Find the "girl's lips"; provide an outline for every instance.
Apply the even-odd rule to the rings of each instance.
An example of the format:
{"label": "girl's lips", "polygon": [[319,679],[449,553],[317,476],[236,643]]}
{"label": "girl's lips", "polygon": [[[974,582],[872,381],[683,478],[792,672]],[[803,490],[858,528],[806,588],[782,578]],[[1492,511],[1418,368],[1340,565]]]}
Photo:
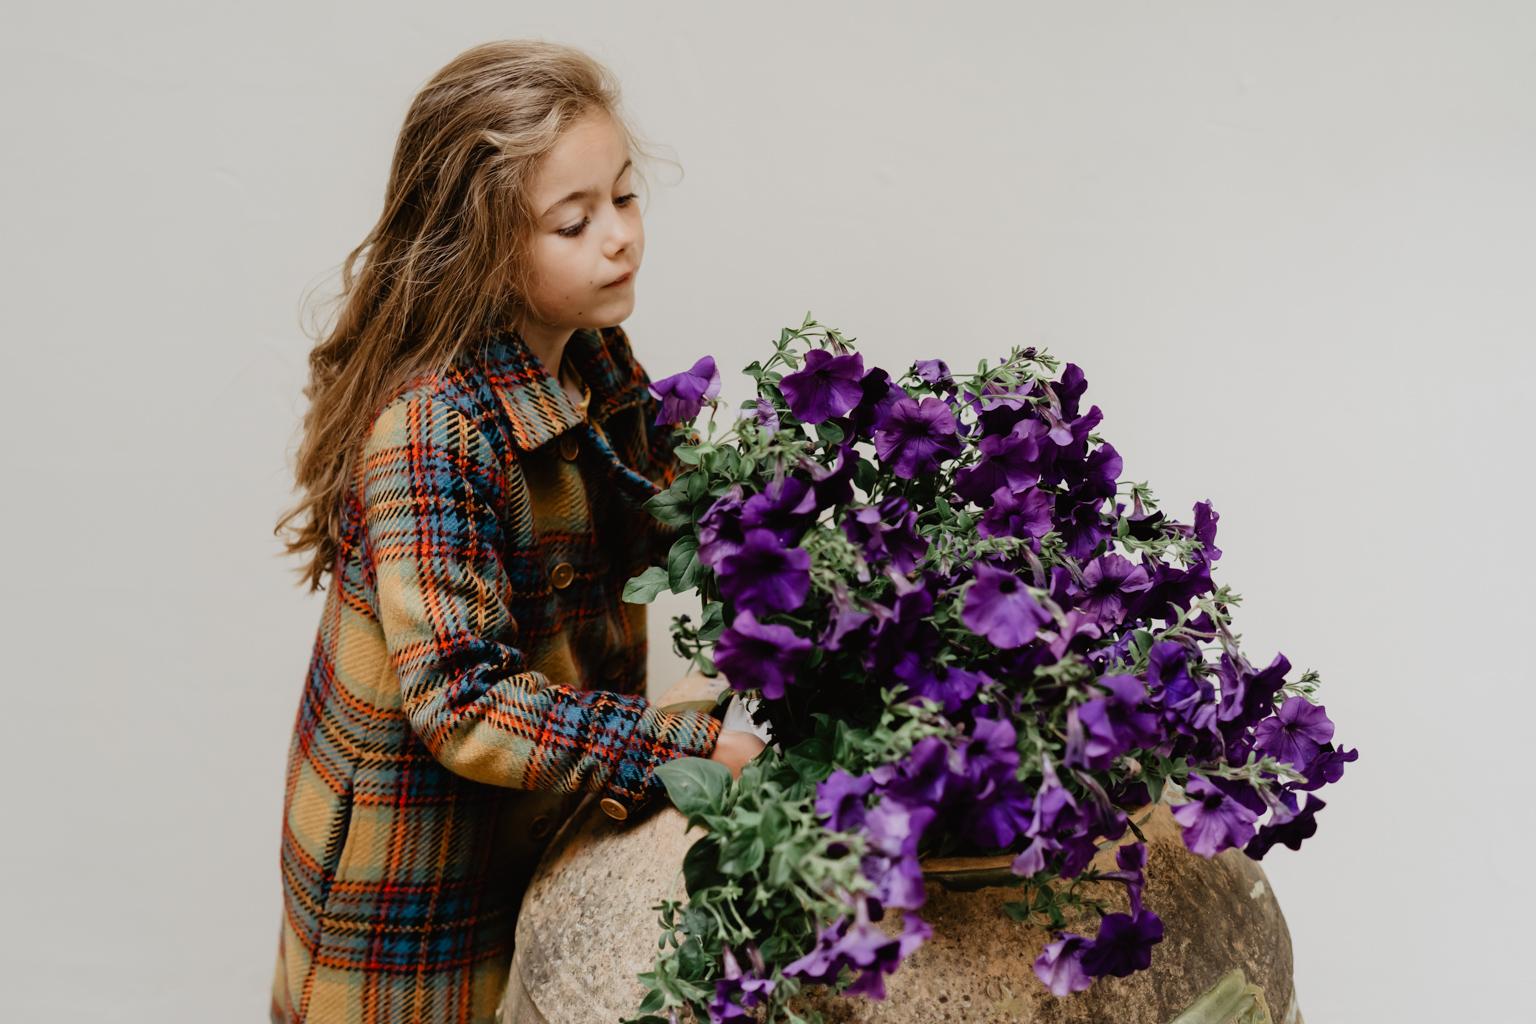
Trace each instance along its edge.
{"label": "girl's lips", "polygon": [[610,287],[622,284],[632,279],[634,272],[633,270],[625,275],[607,284],[603,287]]}

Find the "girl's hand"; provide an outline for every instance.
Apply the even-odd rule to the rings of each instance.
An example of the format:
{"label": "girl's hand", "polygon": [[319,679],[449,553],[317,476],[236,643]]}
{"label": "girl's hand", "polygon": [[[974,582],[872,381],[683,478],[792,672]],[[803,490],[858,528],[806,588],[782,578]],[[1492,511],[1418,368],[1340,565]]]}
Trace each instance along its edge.
{"label": "girl's hand", "polygon": [[725,729],[718,734],[716,744],[708,759],[722,763],[730,770],[733,778],[739,778],[742,767],[758,755],[765,747],[764,741],[753,733],[739,730]]}

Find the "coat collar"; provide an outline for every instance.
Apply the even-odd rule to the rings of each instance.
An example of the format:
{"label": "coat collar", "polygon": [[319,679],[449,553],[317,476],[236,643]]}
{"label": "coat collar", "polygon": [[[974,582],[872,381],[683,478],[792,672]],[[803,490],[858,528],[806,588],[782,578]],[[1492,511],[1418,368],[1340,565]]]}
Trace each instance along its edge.
{"label": "coat collar", "polygon": [[585,418],[557,380],[558,366],[552,370],[543,364],[516,330],[504,327],[491,332],[481,355],[488,385],[510,421],[514,444],[521,450],[533,450],[586,421],[600,424],[619,411],[647,401],[649,379],[636,360],[625,332],[618,325],[596,329],[584,328],[575,330],[564,351],[591,394]]}

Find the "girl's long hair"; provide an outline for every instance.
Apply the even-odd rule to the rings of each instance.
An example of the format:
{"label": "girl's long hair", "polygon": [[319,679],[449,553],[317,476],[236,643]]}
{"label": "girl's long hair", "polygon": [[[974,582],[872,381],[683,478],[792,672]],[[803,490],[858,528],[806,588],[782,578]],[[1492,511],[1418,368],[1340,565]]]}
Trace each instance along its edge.
{"label": "girl's long hair", "polygon": [[341,551],[342,508],[362,444],[377,414],[408,380],[447,369],[491,328],[522,324],[531,276],[528,257],[536,221],[529,191],[536,169],[571,123],[596,110],[608,114],[639,164],[648,154],[621,113],[618,83],[605,67],[578,49],[539,39],[483,43],[456,56],[421,89],[409,108],[394,151],[382,215],[342,264],[338,314],[309,354],[310,380],[294,474],[303,499],[279,520],[273,534],[290,531],[284,554],[309,553],[299,575],[316,592]]}

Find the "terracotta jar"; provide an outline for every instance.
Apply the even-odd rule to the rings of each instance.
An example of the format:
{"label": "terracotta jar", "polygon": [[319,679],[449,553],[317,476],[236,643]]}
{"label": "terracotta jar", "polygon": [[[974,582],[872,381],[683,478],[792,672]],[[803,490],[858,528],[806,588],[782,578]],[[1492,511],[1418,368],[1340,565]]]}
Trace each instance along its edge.
{"label": "terracotta jar", "polygon": [[[1292,983],[1292,950],[1283,916],[1260,865],[1234,849],[1209,860],[1187,851],[1167,804],[1134,814],[1149,842],[1143,903],[1165,922],[1164,940],[1153,948],[1151,967],[1125,978],[1099,977],[1087,991],[1055,998],[1034,975],[1031,964],[1051,937],[1046,930],[1009,919],[1000,904],[1018,897],[1019,887],[1005,887],[1007,858],[952,858],[925,862],[926,901],[920,912],[934,932],[886,981],[886,1000],[836,997],[820,986],[809,986],[795,1007],[820,1010],[829,1024],[860,1022],[1102,1024],[1302,1024]],[[699,830],[685,830],[683,815],[667,806],[627,823],[610,820],[590,800],[573,815],[551,844],[531,881],[517,925],[516,947],[502,1013],[505,1024],[591,1024],[635,1015],[644,991],[635,975],[652,968],[660,932],[655,905],[665,898],[684,899],[681,863]],[[1110,881],[1083,886],[1114,910],[1128,910],[1125,886]],[[1113,842],[1103,848],[1092,866],[1109,872],[1115,868]],[[892,911],[879,925],[894,934],[900,929],[900,913]],[[1091,937],[1098,929],[1093,919],[1076,922],[1075,930]]]}

